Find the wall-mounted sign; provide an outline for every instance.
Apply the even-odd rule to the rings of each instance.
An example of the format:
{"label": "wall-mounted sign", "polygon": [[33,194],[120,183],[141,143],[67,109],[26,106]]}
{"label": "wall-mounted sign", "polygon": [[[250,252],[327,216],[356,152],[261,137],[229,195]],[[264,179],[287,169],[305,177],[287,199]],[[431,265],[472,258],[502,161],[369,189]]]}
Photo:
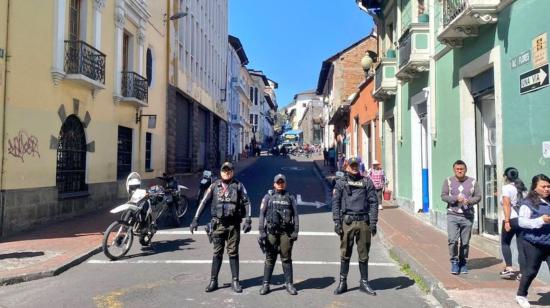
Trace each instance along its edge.
{"label": "wall-mounted sign", "polygon": [[510,60],[511,68],[512,69],[514,69],[527,63],[530,62],[531,57],[530,56],[530,51],[528,50],[515,57]]}
{"label": "wall-mounted sign", "polygon": [[520,75],[520,94],[524,94],[530,92],[540,89],[549,85],[549,77],[548,79],[549,68],[548,64],[545,65],[527,72]]}
{"label": "wall-mounted sign", "polygon": [[543,33],[533,39],[532,44],[533,58],[532,56],[533,65],[534,67],[538,67],[548,63],[547,40],[547,33]]}
{"label": "wall-mounted sign", "polygon": [[544,141],[542,144],[543,157],[546,158],[550,158],[550,141]]}

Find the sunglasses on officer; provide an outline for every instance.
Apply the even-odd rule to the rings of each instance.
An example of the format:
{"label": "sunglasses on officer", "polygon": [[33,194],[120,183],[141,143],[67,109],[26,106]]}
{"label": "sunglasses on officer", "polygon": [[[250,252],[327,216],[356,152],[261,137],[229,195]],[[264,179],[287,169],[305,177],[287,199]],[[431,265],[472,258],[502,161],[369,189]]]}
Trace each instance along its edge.
{"label": "sunglasses on officer", "polygon": [[233,169],[227,168],[222,168],[221,171],[225,173],[229,173],[233,172]]}

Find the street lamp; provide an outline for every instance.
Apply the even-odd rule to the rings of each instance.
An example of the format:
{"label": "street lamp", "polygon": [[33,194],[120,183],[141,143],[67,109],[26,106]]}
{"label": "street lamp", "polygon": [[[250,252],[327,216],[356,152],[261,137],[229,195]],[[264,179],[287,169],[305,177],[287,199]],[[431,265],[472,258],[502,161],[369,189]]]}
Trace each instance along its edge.
{"label": "street lamp", "polygon": [[377,54],[376,53],[369,50],[368,50],[365,55],[361,60],[361,65],[365,73],[370,77],[374,76],[375,72],[373,68],[373,65],[376,60],[377,56]]}
{"label": "street lamp", "polygon": [[[188,7],[187,7],[185,12],[178,12],[173,15],[169,17],[169,20],[176,20],[184,17],[188,15]],[[165,13],[163,22],[166,23],[167,21],[167,13]]]}

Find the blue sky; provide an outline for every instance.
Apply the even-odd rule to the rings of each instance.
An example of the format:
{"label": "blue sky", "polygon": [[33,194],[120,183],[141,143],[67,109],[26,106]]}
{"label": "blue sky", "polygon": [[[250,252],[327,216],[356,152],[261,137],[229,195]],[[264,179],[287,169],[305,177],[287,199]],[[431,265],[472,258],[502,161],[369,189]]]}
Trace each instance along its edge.
{"label": "blue sky", "polygon": [[316,88],[320,69],[323,61],[369,34],[373,26],[371,17],[357,7],[354,0],[281,0],[269,1],[247,0],[229,0],[229,34],[236,36],[240,39],[249,60],[248,68],[252,69],[261,70],[271,79],[278,82],[277,98],[279,107],[285,106],[292,101],[293,96],[297,93]]}

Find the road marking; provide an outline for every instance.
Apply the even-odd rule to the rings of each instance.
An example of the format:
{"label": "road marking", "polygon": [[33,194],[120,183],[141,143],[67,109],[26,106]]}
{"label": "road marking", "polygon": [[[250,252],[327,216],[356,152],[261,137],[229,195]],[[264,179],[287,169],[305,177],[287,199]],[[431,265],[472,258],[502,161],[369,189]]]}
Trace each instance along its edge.
{"label": "road marking", "polygon": [[[189,230],[160,230],[156,232],[156,235],[192,235]],[[300,231],[298,236],[332,236],[337,237],[338,235],[336,233],[332,232],[316,232]],[[241,233],[241,235],[259,235],[259,231],[251,231],[248,233]],[[193,232],[195,233],[193,235],[206,235],[206,232],[203,230],[198,230]]]}
{"label": "road marking", "polygon": [[301,171],[306,169],[302,167],[298,167],[292,166],[294,167],[282,167],[281,170],[290,171]]}
{"label": "road marking", "polygon": [[315,206],[316,208],[320,208],[324,206],[325,206],[325,204],[321,202],[317,201],[311,202],[302,201],[301,195],[299,194],[297,194],[297,203],[298,205],[307,206]]}
{"label": "road marking", "polygon": [[[90,260],[86,262],[89,264],[108,264],[112,265],[117,264],[211,264],[213,260],[209,259],[210,260],[120,260],[116,261],[102,260]],[[301,265],[340,265],[340,262],[318,261],[299,261],[293,260],[291,263]],[[368,266],[383,267],[396,267],[396,263],[384,263],[370,262]],[[240,260],[239,262],[242,264],[264,264],[266,260]],[[358,266],[358,262],[350,262],[350,265]],[[223,263],[229,264],[229,260],[224,260]],[[278,261],[276,262],[280,264],[282,262]]]}

